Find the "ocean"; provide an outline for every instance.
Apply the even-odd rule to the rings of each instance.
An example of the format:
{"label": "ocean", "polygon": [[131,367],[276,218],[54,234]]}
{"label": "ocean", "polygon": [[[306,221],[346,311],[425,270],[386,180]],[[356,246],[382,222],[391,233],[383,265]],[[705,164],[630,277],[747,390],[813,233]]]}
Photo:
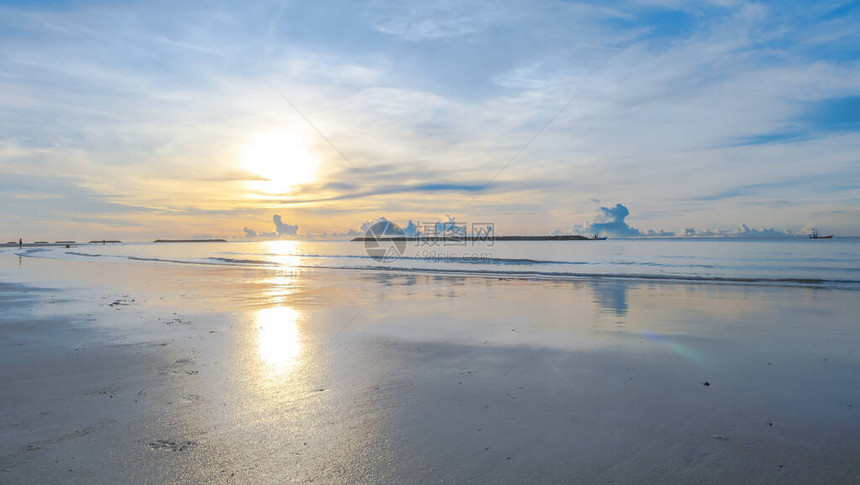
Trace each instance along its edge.
{"label": "ocean", "polygon": [[447,242],[405,241],[384,261],[370,256],[364,242],[340,241],[287,241],[204,243],[130,243],[110,245],[84,244],[66,248],[59,246],[4,248],[0,250],[28,257],[85,261],[212,265],[282,269],[299,269],[304,268],[362,270],[390,272],[487,275],[493,277],[565,279],[615,278],[624,279],[693,281],[769,285],[794,285],[860,289],[860,238],[839,238],[831,240],[787,239],[728,239],[620,239],[601,241],[486,241]]}

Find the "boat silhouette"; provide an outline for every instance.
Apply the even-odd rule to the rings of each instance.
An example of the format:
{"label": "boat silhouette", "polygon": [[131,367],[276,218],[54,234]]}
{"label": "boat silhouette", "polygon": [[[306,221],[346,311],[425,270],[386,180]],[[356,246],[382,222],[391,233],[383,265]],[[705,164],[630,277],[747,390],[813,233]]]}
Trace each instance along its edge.
{"label": "boat silhouette", "polygon": [[834,235],[821,236],[815,228],[813,228],[810,235],[809,234],[809,239],[832,239]]}

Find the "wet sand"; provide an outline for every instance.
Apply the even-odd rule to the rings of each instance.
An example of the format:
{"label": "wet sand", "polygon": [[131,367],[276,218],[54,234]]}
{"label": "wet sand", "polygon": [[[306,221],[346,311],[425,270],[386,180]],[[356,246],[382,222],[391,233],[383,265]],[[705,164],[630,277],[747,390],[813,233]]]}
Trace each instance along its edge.
{"label": "wet sand", "polygon": [[859,300],[855,291],[791,287],[627,282],[598,280],[570,282],[316,270],[283,271],[160,264],[96,263],[19,258],[0,254],[0,483],[265,483],[293,481],[323,483],[461,482],[494,483],[850,483],[860,475]]}

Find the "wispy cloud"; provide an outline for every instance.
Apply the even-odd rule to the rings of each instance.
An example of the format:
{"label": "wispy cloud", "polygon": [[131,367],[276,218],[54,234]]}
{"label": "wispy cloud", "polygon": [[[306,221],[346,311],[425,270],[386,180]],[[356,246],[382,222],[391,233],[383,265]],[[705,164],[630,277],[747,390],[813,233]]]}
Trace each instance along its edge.
{"label": "wispy cloud", "polygon": [[[860,230],[838,211],[858,211],[858,173],[849,169],[860,149],[857,101],[860,97],[858,9],[852,4],[703,1],[632,1],[609,4],[500,2],[322,6],[257,3],[220,7],[132,2],[124,4],[5,5],[0,16],[0,173],[26,177],[30,188],[0,194],[1,205],[44,215],[44,225],[61,214],[98,219],[150,210],[154,225],[131,232],[143,236],[172,220],[194,232],[239,232],[231,214],[251,214],[245,225],[268,223],[277,207],[290,222],[315,233],[353,226],[379,212],[384,203],[278,96],[285,92],[403,213],[427,216],[462,207],[474,194],[481,194],[463,219],[494,217],[510,233],[534,230],[541,233],[587,219],[593,197],[623,201],[637,210],[636,225],[681,231],[696,220],[705,228],[733,224],[758,201],[749,224],[768,228],[813,219],[840,225],[842,233]],[[242,148],[254,134],[275,129],[300,137],[321,160],[316,180],[278,198],[249,190],[254,175],[241,171]],[[480,188],[573,93],[578,100],[489,187]],[[39,228],[39,215],[30,220],[4,219],[2,229]],[[800,193],[789,207],[775,208],[791,189]],[[69,182],[57,187],[54,174],[64,174]],[[802,180],[822,176],[812,187]]]}

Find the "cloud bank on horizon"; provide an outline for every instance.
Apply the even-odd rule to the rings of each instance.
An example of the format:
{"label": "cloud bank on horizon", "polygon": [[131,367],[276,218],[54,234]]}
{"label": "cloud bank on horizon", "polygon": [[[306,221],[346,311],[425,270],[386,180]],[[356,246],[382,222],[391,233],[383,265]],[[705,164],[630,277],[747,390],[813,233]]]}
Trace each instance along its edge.
{"label": "cloud bank on horizon", "polygon": [[618,203],[613,207],[600,207],[601,214],[591,223],[585,226],[581,232],[587,233],[602,234],[617,237],[628,237],[659,236],[664,237],[671,236],[675,236],[674,232],[661,230],[657,231],[650,229],[644,232],[629,225],[625,220],[630,214],[628,208],[620,203]]}
{"label": "cloud bank on horizon", "polygon": [[[267,235],[349,234],[357,224],[385,214],[392,221],[444,221],[438,214],[456,214],[460,221],[493,221],[498,232],[544,234],[573,227],[629,236],[680,234],[702,235],[796,233],[813,225],[841,235],[860,234],[860,5],[856,2],[633,1],[532,3],[524,1],[351,3],[335,9],[318,3],[299,6],[265,2],[218,5],[133,2],[105,4],[72,0],[58,3],[10,3],[0,7],[0,204],[4,210],[0,231],[12,238],[76,239],[177,237],[210,232],[255,238],[274,213],[284,216]],[[595,210],[594,197],[626,203]],[[266,144],[275,134],[290,142]],[[320,137],[306,116],[338,150]]]}
{"label": "cloud bank on horizon", "polygon": [[[484,237],[497,234],[494,225],[480,226],[480,233],[475,233],[475,228],[468,223],[457,221],[455,216],[445,213],[445,220],[425,221],[408,220],[404,225],[400,225],[384,216],[371,219],[362,223],[359,230],[351,229],[342,233],[337,232],[318,234],[298,234],[298,226],[284,223],[281,216],[276,214],[272,218],[276,231],[259,233],[247,227],[243,227],[244,239],[351,239],[355,237],[369,235],[374,237],[393,236],[419,237],[424,236],[467,236],[479,234]],[[557,229],[550,231],[548,235],[588,235],[593,234],[624,238],[657,237],[676,237],[676,232],[650,229],[642,230],[633,227],[625,221],[630,214],[629,208],[618,202],[614,207],[599,207],[600,212],[591,223],[574,225],[572,230]],[[765,237],[763,238],[805,236],[805,234],[789,229],[782,230],[774,228],[751,228],[746,223],[739,226],[730,228],[684,229],[683,237]],[[501,234],[503,235],[544,235],[544,233],[532,232]]]}
{"label": "cloud bank on horizon", "polygon": [[261,238],[268,239],[272,239],[286,237],[294,237],[298,236],[298,225],[292,225],[284,222],[281,216],[276,214],[271,218],[275,228],[274,232],[267,232],[259,233],[253,229],[246,227],[243,228],[244,236],[247,239]]}
{"label": "cloud bank on horizon", "polygon": [[[626,222],[626,218],[630,215],[630,209],[618,202],[614,207],[600,207],[600,213],[591,224],[574,226],[574,233],[606,235],[616,237],[673,237],[677,234],[671,231],[648,229],[643,231],[635,228]],[[740,226],[731,228],[708,228],[702,229],[684,228],[683,237],[797,237],[799,233],[790,229],[781,230],[773,228],[752,228],[743,222]]]}

